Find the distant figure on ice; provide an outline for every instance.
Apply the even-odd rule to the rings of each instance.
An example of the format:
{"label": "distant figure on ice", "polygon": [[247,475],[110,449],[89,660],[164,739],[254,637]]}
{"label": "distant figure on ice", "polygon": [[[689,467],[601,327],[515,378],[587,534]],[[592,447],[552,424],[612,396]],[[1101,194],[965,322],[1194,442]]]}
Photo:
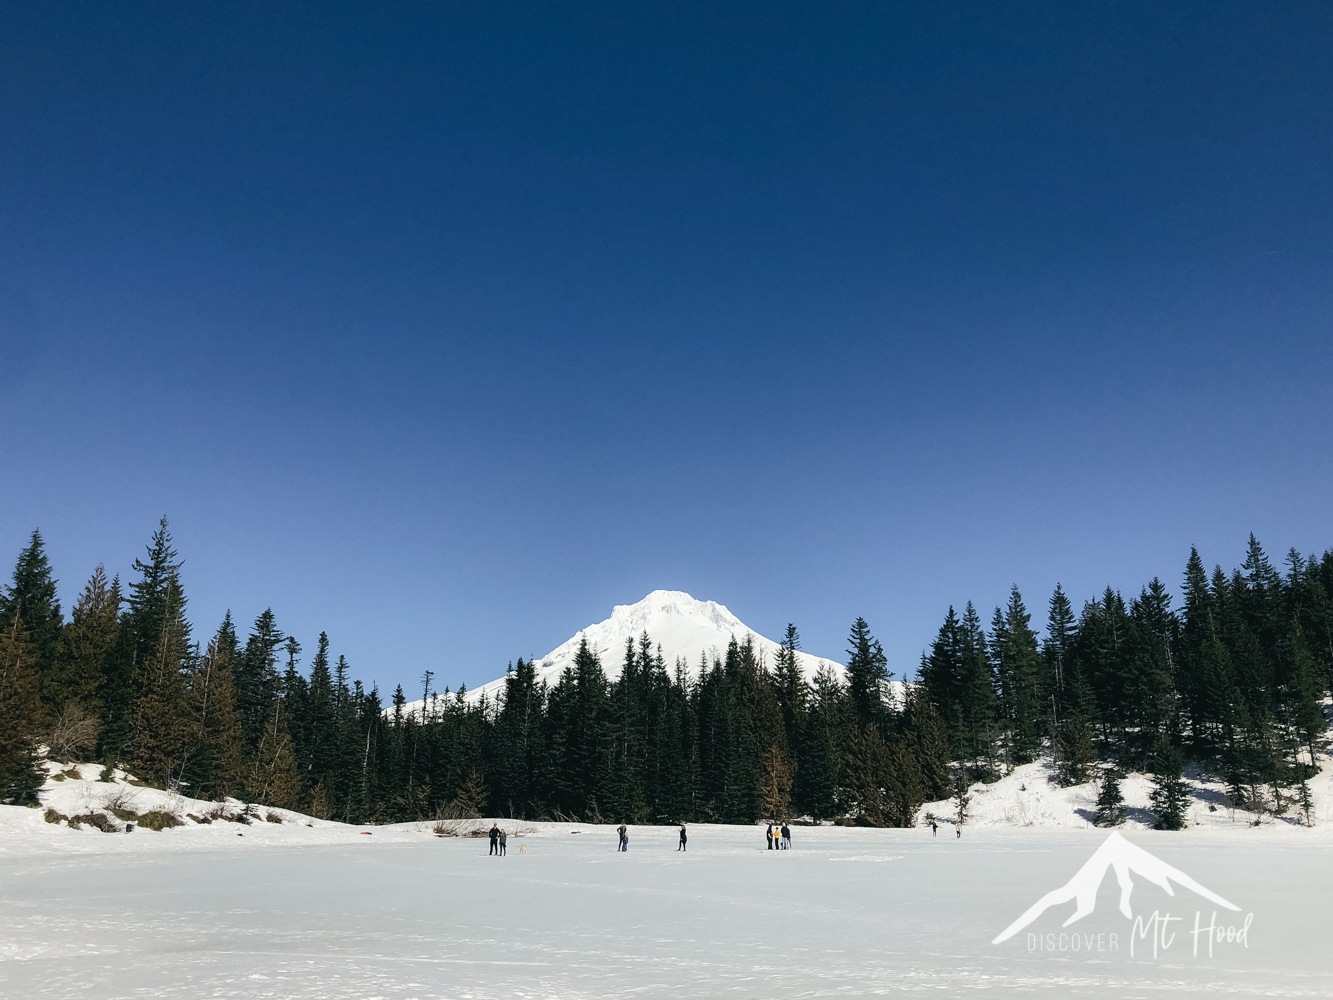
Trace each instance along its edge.
{"label": "distant figure on ice", "polygon": [[766,833],[766,839],[767,849],[771,850],[774,849],[774,828],[772,823],[770,823],[767,828]]}
{"label": "distant figure on ice", "polygon": [[956,825],[956,839],[961,839],[961,825]]}
{"label": "distant figure on ice", "polygon": [[622,823],[617,830],[619,837],[618,852],[627,852],[628,848],[628,834],[626,825]]}
{"label": "distant figure on ice", "polygon": [[489,832],[489,838],[490,846],[489,855],[498,855],[499,851],[499,830],[497,822],[493,824]]}
{"label": "distant figure on ice", "polygon": [[682,851],[686,851],[687,839],[687,833],[685,824],[681,824],[679,828],[679,839],[678,852]]}
{"label": "distant figure on ice", "polygon": [[499,856],[505,856],[507,852],[507,832],[502,828],[501,828],[498,835],[499,839]]}
{"label": "distant figure on ice", "polygon": [[932,818],[930,825],[932,832],[933,837],[937,837],[938,830],[938,826],[936,821]]}
{"label": "distant figure on ice", "polygon": [[789,849],[791,845],[791,831],[789,825],[784,821],[781,825],[780,829],[782,846],[783,849]]}

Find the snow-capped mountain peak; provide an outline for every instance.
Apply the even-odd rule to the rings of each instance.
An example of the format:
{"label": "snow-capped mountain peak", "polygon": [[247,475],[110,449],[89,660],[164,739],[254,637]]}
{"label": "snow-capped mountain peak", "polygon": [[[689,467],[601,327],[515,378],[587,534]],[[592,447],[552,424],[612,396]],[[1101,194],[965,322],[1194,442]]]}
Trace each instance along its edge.
{"label": "snow-capped mountain peak", "polygon": [[[731,638],[741,641],[752,635],[756,651],[769,666],[773,663],[780,644],[751,630],[725,606],[713,601],[702,601],[683,591],[656,589],[634,604],[615,606],[607,619],[584,628],[534,663],[537,681],[555,685],[565,667],[571,665],[583,639],[598,654],[608,678],[614,681],[621,673],[626,645],[647,633],[655,648],[659,646],[670,671],[679,657],[684,660],[691,676],[696,676],[701,658],[723,657]],[[811,679],[822,666],[839,672],[843,669],[839,663],[798,651],[797,661],[806,677]],[[470,697],[495,699],[504,689],[503,677],[470,691]]]}

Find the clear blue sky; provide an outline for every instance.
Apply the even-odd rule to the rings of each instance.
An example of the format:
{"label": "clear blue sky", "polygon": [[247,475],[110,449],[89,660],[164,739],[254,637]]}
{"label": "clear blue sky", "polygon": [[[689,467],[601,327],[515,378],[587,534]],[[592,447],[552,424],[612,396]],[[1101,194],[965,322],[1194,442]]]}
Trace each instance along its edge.
{"label": "clear blue sky", "polygon": [[794,620],[811,652],[840,657],[852,618],[865,616],[899,674],[912,670],[950,605],[975,600],[985,618],[1017,582],[1039,622],[1057,580],[1078,604],[1109,584],[1132,592],[1156,574],[1176,587],[1191,543],[1230,569],[1253,530],[1274,557],[1333,546],[1333,4],[765,4],[7,4],[0,13],[0,550],[5,576],[33,526],[43,530],[67,607],[97,562],[127,576],[163,512],[170,516],[198,637],[206,638],[229,607],[243,625],[268,606],[310,652],[321,628],[364,680],[414,689],[427,666],[440,684],[481,683],[658,587],[718,600],[770,637]]}

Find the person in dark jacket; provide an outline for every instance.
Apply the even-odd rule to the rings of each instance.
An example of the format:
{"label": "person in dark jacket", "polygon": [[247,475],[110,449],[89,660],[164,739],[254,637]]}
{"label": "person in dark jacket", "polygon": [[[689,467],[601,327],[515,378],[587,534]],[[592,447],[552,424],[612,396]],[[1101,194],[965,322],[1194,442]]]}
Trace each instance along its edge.
{"label": "person in dark jacket", "polygon": [[499,831],[498,824],[494,823],[489,831],[489,840],[490,846],[489,855],[498,855],[498,845]]}
{"label": "person in dark jacket", "polygon": [[781,825],[780,829],[782,846],[783,849],[790,849],[791,843],[791,831],[789,825],[784,821]]}
{"label": "person in dark jacket", "polygon": [[499,846],[499,856],[505,856],[507,852],[507,832],[502,828],[498,832]]}
{"label": "person in dark jacket", "polygon": [[626,825],[622,823],[617,830],[619,837],[618,852],[627,852],[628,848],[628,833]]}
{"label": "person in dark jacket", "polygon": [[774,829],[773,824],[770,823],[767,828],[766,833],[766,839],[767,849],[771,850],[774,849]]}
{"label": "person in dark jacket", "polygon": [[681,824],[679,828],[679,837],[678,852],[682,851],[686,851],[687,839],[687,833],[685,824]]}

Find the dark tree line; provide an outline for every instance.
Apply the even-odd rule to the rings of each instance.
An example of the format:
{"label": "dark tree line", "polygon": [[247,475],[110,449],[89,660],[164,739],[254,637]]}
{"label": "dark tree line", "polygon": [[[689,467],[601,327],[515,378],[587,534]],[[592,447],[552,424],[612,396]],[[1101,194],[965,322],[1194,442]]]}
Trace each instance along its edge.
{"label": "dark tree line", "polygon": [[0,800],[31,801],[40,782],[34,747],[41,742],[62,758],[91,754],[144,780],[206,798],[230,796],[352,821],[395,821],[487,812],[515,817],[737,822],[796,815],[880,825],[911,824],[919,807],[1049,752],[1057,780],[1074,785],[1100,774],[1146,769],[1157,776],[1155,806],[1167,827],[1184,818],[1183,760],[1223,775],[1238,802],[1299,803],[1326,725],[1322,706],[1333,672],[1333,551],[1318,560],[1289,555],[1286,574],[1276,572],[1254,539],[1242,570],[1207,574],[1196,552],[1188,562],[1180,611],[1157,579],[1129,602],[1110,589],[1076,614],[1059,586],[1049,601],[1045,636],[1039,640],[1017,588],[986,628],[970,602],[960,617],[951,608],[913,683],[891,684],[884,651],[862,618],[851,626],[845,673],[805,678],[797,662],[798,632],[790,625],[773,663],[763,661],[750,637],[736,637],[717,658],[668,664],[647,633],[626,644],[615,681],[586,643],[554,685],[538,683],[531,662],[512,663],[496,700],[432,691],[428,672],[415,708],[400,686],[384,705],[377,689],[366,690],[321,633],[310,656],[267,610],[243,634],[229,616],[203,641],[191,634],[177,556],[164,518],[126,588],[97,568],[65,618],[39,532],[33,532],[0,602]]}

